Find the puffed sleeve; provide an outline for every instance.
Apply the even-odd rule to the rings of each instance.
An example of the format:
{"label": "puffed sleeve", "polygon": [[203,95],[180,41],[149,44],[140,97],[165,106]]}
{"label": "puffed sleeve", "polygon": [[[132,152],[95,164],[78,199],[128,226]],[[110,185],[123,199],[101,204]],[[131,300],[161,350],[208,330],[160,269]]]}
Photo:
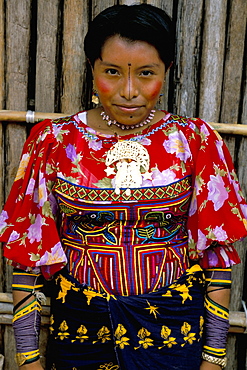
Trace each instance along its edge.
{"label": "puffed sleeve", "polygon": [[189,248],[189,254],[191,259],[199,259],[203,268],[215,267],[221,267],[225,268],[239,262],[239,257],[232,244],[247,235],[246,226],[247,208],[234,168],[230,154],[220,135],[210,127],[211,126],[199,119],[195,119],[191,121],[190,127],[193,131],[190,141],[193,160],[193,170],[194,176],[193,181],[194,189],[189,212],[188,224]]}
{"label": "puffed sleeve", "polygon": [[4,242],[4,255],[12,265],[28,270],[41,268],[44,275],[48,277],[63,267],[66,262],[66,257],[61,244],[58,231],[56,218],[57,210],[57,206],[55,198],[52,193],[52,187],[56,177],[56,158],[59,146],[53,133],[51,121],[47,120],[38,124],[33,128],[29,137],[24,146],[18,171],[9,196],[0,217],[0,241]]}

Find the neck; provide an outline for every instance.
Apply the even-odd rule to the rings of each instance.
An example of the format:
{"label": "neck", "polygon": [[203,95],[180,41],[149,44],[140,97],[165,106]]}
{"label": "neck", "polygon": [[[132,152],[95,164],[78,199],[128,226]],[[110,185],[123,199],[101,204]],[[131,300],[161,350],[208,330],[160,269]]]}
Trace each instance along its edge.
{"label": "neck", "polygon": [[116,126],[122,130],[131,130],[139,128],[143,128],[145,126],[149,125],[153,119],[155,114],[155,110],[151,110],[150,114],[149,115],[145,120],[133,125],[128,125],[121,123],[120,123],[115,120],[110,119],[110,118],[103,110],[101,113],[102,119],[107,122],[106,123],[108,127],[115,126]]}
{"label": "neck", "polygon": [[137,135],[140,134],[145,129],[151,126],[159,121],[163,118],[165,114],[163,111],[157,110],[152,121],[148,124],[144,126],[135,128],[128,129],[128,130],[124,129],[124,130],[115,125],[108,126],[107,121],[103,121],[101,114],[102,110],[102,106],[98,108],[92,109],[88,111],[87,120],[88,126],[92,128],[98,132],[105,135],[111,135],[113,134],[119,136],[119,137],[128,135],[133,134]]}

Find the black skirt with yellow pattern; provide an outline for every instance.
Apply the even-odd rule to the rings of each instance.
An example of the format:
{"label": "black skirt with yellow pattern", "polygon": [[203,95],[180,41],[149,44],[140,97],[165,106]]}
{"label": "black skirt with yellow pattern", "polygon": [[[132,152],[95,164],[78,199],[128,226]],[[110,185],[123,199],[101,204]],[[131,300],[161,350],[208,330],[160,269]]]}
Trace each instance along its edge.
{"label": "black skirt with yellow pattern", "polygon": [[54,279],[51,322],[50,327],[50,338],[47,353],[48,362],[47,369],[66,370],[135,370],[146,369],[159,370],[163,369],[172,370],[199,370],[201,361],[204,314],[204,280],[201,268],[197,265],[187,270],[178,280],[172,284],[150,293],[131,296],[112,296],[96,292],[89,287],[80,284],[68,274],[65,270]]}

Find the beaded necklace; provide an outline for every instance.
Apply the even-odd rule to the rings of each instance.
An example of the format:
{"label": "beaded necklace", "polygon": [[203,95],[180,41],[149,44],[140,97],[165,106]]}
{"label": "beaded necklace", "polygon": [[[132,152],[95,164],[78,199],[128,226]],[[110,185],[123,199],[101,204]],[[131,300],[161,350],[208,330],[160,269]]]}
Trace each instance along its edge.
{"label": "beaded necklace", "polygon": [[118,122],[115,120],[111,120],[109,116],[103,111],[101,113],[102,119],[106,121],[107,121],[107,126],[115,125],[116,126],[123,130],[129,130],[142,127],[150,123],[154,117],[155,111],[156,110],[151,110],[150,114],[149,115],[146,120],[143,121],[134,125],[130,125],[122,124]]}

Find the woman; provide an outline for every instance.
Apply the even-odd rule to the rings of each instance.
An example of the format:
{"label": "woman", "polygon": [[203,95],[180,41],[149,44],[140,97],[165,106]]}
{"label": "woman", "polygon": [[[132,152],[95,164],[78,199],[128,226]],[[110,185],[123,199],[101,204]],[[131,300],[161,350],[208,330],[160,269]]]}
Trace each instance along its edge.
{"label": "woman", "polygon": [[229,154],[221,138],[202,120],[185,118],[162,111],[156,111],[155,106],[161,93],[166,73],[172,64],[174,43],[173,26],[168,16],[161,10],[150,5],[143,4],[130,6],[114,6],[103,11],[92,23],[85,40],[85,52],[92,69],[94,84],[101,107],[53,121],[47,120],[35,126],[25,145],[21,162],[10,196],[1,217],[2,239],[5,243],[5,255],[16,268],[13,275],[14,311],[14,326],[17,345],[17,362],[22,370],[42,369],[39,361],[38,338],[40,307],[38,291],[41,287],[40,272],[47,279],[52,278],[52,309],[47,369],[112,369],[164,369],[215,370],[223,368],[226,362],[225,351],[228,326],[228,312],[231,266],[240,261],[231,243],[246,235],[246,206],[239,187]]}

